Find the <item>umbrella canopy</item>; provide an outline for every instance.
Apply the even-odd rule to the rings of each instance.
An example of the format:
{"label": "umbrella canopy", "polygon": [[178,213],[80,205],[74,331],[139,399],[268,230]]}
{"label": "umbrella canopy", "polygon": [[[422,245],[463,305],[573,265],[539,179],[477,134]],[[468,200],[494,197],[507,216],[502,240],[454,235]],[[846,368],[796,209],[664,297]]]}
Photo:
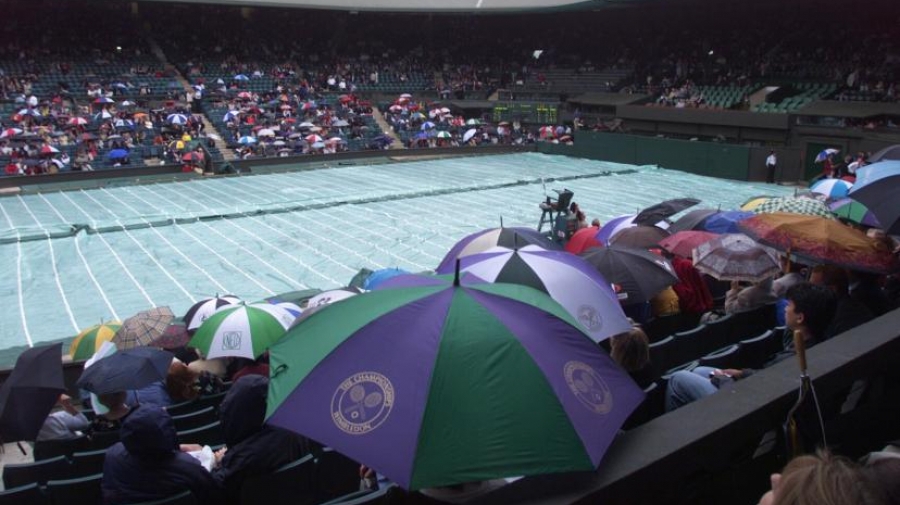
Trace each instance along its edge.
{"label": "umbrella canopy", "polygon": [[239,138],[238,143],[239,143],[243,145],[248,145],[257,143],[258,141],[255,137],[249,136],[243,136]]}
{"label": "umbrella canopy", "polygon": [[468,130],[463,134],[462,140],[463,142],[467,142],[473,138],[477,133],[476,129],[473,128]]}
{"label": "umbrella canopy", "polygon": [[672,233],[676,233],[680,231],[684,231],[697,229],[707,218],[718,212],[717,210],[711,209],[696,209],[688,212],[673,223],[668,229]]}
{"label": "umbrella canopy", "polygon": [[818,153],[814,161],[815,163],[819,163],[825,161],[828,157],[839,153],[841,151],[838,149],[832,148],[828,148]]}
{"label": "umbrella canopy", "polygon": [[738,223],[745,219],[756,215],[752,212],[744,211],[722,211],[708,217],[703,221],[698,229],[718,234],[729,233],[739,233]]}
{"label": "umbrella canopy", "polygon": [[599,232],[600,228],[595,226],[591,226],[577,230],[566,243],[564,247],[566,251],[575,254],[580,254],[594,247],[603,247],[602,243],[596,239],[596,236]]}
{"label": "umbrella canopy", "polygon": [[800,258],[816,263],[832,264],[855,270],[879,273],[892,272],[898,267],[891,250],[884,242],[867,237],[864,233],[836,221],[819,217],[784,213],[758,215],[740,223],[740,228],[750,237],[762,243],[783,251],[789,251]]}
{"label": "umbrella canopy", "polygon": [[890,234],[900,234],[900,205],[897,201],[897,196],[900,192],[900,161],[882,161],[862,168],[857,171],[857,180],[849,195],[853,199],[862,203],[875,215],[885,231]]}
{"label": "umbrella canopy", "polygon": [[166,120],[169,124],[176,125],[184,125],[188,122],[188,118],[185,114],[175,113],[167,116]]}
{"label": "umbrella canopy", "polygon": [[624,229],[614,235],[610,240],[610,244],[639,249],[648,249],[657,247],[660,241],[661,241],[670,235],[668,231],[654,226],[637,226]]}
{"label": "umbrella canopy", "polygon": [[78,387],[99,395],[121,391],[127,391],[139,389],[157,381],[165,380],[174,356],[169,352],[149,347],[137,347],[119,351],[100,359],[85,369],[81,376],[76,383]]}
{"label": "umbrella canopy", "polygon": [[846,197],[853,186],[853,183],[840,179],[821,179],[812,185],[810,190],[814,193],[823,195],[830,199],[836,199]]}
{"label": "umbrella canopy", "polygon": [[609,246],[611,238],[622,230],[635,226],[634,220],[637,216],[634,214],[615,217],[608,221],[599,231],[595,238],[602,243]]}
{"label": "umbrella canopy", "polygon": [[122,159],[128,157],[129,151],[125,149],[113,149],[107,153],[107,157],[109,160]]}
{"label": "umbrella canopy", "polygon": [[294,320],[294,316],[285,310],[269,303],[247,305],[225,306],[219,309],[200,326],[188,344],[198,349],[206,359],[222,357],[242,357],[254,360],[261,355],[276,341],[284,335],[285,331]]}
{"label": "umbrella canopy", "polygon": [[228,295],[220,296],[216,295],[215,297],[199,301],[189,308],[185,314],[183,319],[188,330],[195,330],[219,308],[226,305],[237,304],[241,302],[239,298],[233,295]]}
{"label": "umbrella canopy", "polygon": [[770,213],[791,213],[812,216],[819,216],[824,218],[833,219],[833,215],[824,203],[816,199],[803,197],[783,197],[781,198],[774,198],[756,207],[753,212],[757,214]]}
{"label": "umbrella canopy", "polygon": [[634,220],[634,223],[638,225],[652,225],[695,205],[701,202],[700,200],[691,198],[682,198],[678,199],[667,200],[644,209],[640,212]]}
{"label": "umbrella canopy", "polygon": [[176,349],[185,346],[189,341],[191,337],[185,324],[178,322],[172,322],[166,329],[159,338],[155,339],[150,346],[165,349]]}
{"label": "umbrella canopy", "polygon": [[781,270],[779,262],[771,252],[743,234],[722,234],[709,241],[698,246],[693,252],[693,263],[695,268],[702,273],[709,275],[718,280],[726,280],[752,282],[758,282],[773,276]]}
{"label": "umbrella canopy", "polygon": [[762,204],[776,197],[770,196],[755,196],[750,198],[740,205],[739,209],[743,211],[752,211]]}
{"label": "umbrella canopy", "polygon": [[678,278],[672,266],[666,259],[644,250],[632,249],[616,246],[612,246],[605,248],[593,249],[583,254],[582,258],[592,265],[610,282],[618,285],[621,289],[618,296],[622,304],[626,305],[646,302],[665,288],[678,282]]}
{"label": "umbrella canopy", "polygon": [[436,273],[443,274],[453,273],[457,259],[473,254],[480,253],[497,246],[515,249],[520,246],[532,244],[550,250],[561,250],[560,245],[553,241],[545,234],[538,232],[531,228],[517,227],[500,227],[482,230],[469,235],[458,241],[445,256],[436,269]]}
{"label": "umbrella canopy", "polygon": [[524,285],[532,287],[548,294],[568,311],[570,315],[581,323],[593,339],[598,342],[614,335],[631,330],[631,325],[623,312],[616,296],[607,280],[581,258],[561,251],[548,251],[532,244],[516,250],[499,247],[461,259],[461,271],[470,273],[485,281]]}
{"label": "umbrella canopy", "polygon": [[155,340],[160,337],[175,317],[170,308],[163,306],[140,312],[124,321],[112,340],[120,350],[149,345]]}
{"label": "umbrella canopy", "polygon": [[408,272],[399,268],[384,268],[373,272],[367,276],[363,283],[362,288],[366,290],[371,290],[376,288],[377,286],[391,278],[399,275],[408,274]]}
{"label": "umbrella canopy", "polygon": [[4,443],[23,440],[34,441],[46,418],[61,394],[65,391],[61,358],[62,343],[34,347],[24,351],[17,359],[16,364],[12,372],[0,388],[0,438]]}
{"label": "umbrella canopy", "polygon": [[95,325],[81,331],[74,339],[70,345],[69,350],[69,354],[74,362],[89,359],[93,354],[97,352],[104,342],[111,341],[116,333],[121,327],[119,320]]}
{"label": "umbrella canopy", "polygon": [[875,163],[880,161],[891,160],[900,160],[900,144],[894,144],[896,145],[889,146],[879,151],[868,157],[868,163]]}
{"label": "umbrella canopy", "polygon": [[306,304],[307,309],[313,308],[326,305],[343,300],[361,293],[359,289],[352,287],[347,287],[325,291],[314,296],[309,299]]}
{"label": "umbrella canopy", "polygon": [[693,254],[693,250],[700,245],[710,241],[719,235],[710,232],[691,230],[686,231],[680,231],[663,239],[658,243],[661,247],[672,254],[686,258],[691,258]]}
{"label": "umbrella canopy", "polygon": [[837,217],[860,224],[871,227],[881,228],[881,225],[876,216],[864,205],[850,198],[843,198],[829,204],[829,208]]}
{"label": "umbrella canopy", "polygon": [[566,311],[544,294],[524,286],[500,284],[433,286],[380,290],[334,305],[307,318],[272,348],[267,422],[300,433],[369,466],[409,490],[510,476],[595,469],[623,421],[642,400],[642,391],[593,342]]}

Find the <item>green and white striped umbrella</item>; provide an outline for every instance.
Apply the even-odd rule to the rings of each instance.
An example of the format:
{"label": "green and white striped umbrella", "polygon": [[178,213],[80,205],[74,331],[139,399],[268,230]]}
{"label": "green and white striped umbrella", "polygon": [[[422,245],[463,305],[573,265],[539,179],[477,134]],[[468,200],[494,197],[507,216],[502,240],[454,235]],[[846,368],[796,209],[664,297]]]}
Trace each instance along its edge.
{"label": "green and white striped umbrella", "polygon": [[835,219],[834,215],[824,202],[812,198],[802,197],[785,197],[781,198],[773,198],[759,205],[751,211],[757,214],[772,213],[789,213],[823,217],[829,219]]}
{"label": "green and white striped umbrella", "polygon": [[263,303],[246,305],[244,304],[223,306],[206,319],[198,329],[188,345],[199,349],[205,358],[209,359],[223,357],[240,357],[255,359],[261,355],[284,334],[295,318],[286,310],[273,304]]}

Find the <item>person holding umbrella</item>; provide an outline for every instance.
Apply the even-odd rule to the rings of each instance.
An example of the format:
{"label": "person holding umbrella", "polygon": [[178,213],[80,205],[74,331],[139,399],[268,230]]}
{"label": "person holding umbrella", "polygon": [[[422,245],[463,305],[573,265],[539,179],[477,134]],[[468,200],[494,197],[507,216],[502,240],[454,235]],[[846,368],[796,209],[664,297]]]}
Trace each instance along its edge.
{"label": "person holding umbrella", "polygon": [[60,409],[50,414],[44,422],[37,436],[36,441],[63,440],[67,440],[77,438],[81,432],[87,429],[90,424],[89,420],[80,412],[74,407],[69,396],[65,394],[61,394],[56,404]]}

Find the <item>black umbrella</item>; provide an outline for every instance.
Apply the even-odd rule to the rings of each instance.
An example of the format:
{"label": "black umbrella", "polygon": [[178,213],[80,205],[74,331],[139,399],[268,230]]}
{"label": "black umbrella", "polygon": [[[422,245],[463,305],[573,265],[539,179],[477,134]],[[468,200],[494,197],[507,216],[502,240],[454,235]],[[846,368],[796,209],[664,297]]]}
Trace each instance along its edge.
{"label": "black umbrella", "polygon": [[866,160],[870,163],[874,163],[879,161],[888,160],[900,160],[900,143],[895,145],[889,146],[875,153]]}
{"label": "black umbrella", "polygon": [[85,370],[77,382],[77,386],[99,395],[114,392],[139,389],[154,382],[165,379],[173,357],[171,353],[148,347],[137,347],[123,350],[99,360]]}
{"label": "black umbrella", "polygon": [[694,230],[710,216],[717,213],[717,209],[698,209],[688,212],[674,222],[668,229],[672,234],[682,231]]}
{"label": "black umbrella", "polygon": [[646,208],[641,211],[634,220],[634,223],[638,225],[652,225],[699,203],[700,200],[692,198],[682,198],[664,201]]}
{"label": "black umbrella", "polygon": [[18,358],[12,373],[0,388],[0,438],[5,442],[25,440],[33,441],[60,395],[65,389],[63,376],[61,343],[30,348],[22,353]]}
{"label": "black umbrella", "polygon": [[621,290],[619,294],[621,301],[624,305],[640,303],[647,301],[667,287],[672,285],[679,281],[671,264],[664,258],[644,250],[634,249],[613,245],[603,248],[594,248],[580,255],[592,265],[610,282],[619,286]]}

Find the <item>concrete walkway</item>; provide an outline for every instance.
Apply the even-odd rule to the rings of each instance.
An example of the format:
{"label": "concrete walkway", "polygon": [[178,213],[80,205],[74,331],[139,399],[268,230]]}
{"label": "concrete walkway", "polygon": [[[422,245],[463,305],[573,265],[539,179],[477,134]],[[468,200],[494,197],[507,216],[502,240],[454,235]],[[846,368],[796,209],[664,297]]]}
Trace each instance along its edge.
{"label": "concrete walkway", "polygon": [[378,109],[373,108],[373,117],[386,136],[390,137],[395,140],[389,147],[389,149],[406,149],[406,147],[393,130],[382,114]]}

